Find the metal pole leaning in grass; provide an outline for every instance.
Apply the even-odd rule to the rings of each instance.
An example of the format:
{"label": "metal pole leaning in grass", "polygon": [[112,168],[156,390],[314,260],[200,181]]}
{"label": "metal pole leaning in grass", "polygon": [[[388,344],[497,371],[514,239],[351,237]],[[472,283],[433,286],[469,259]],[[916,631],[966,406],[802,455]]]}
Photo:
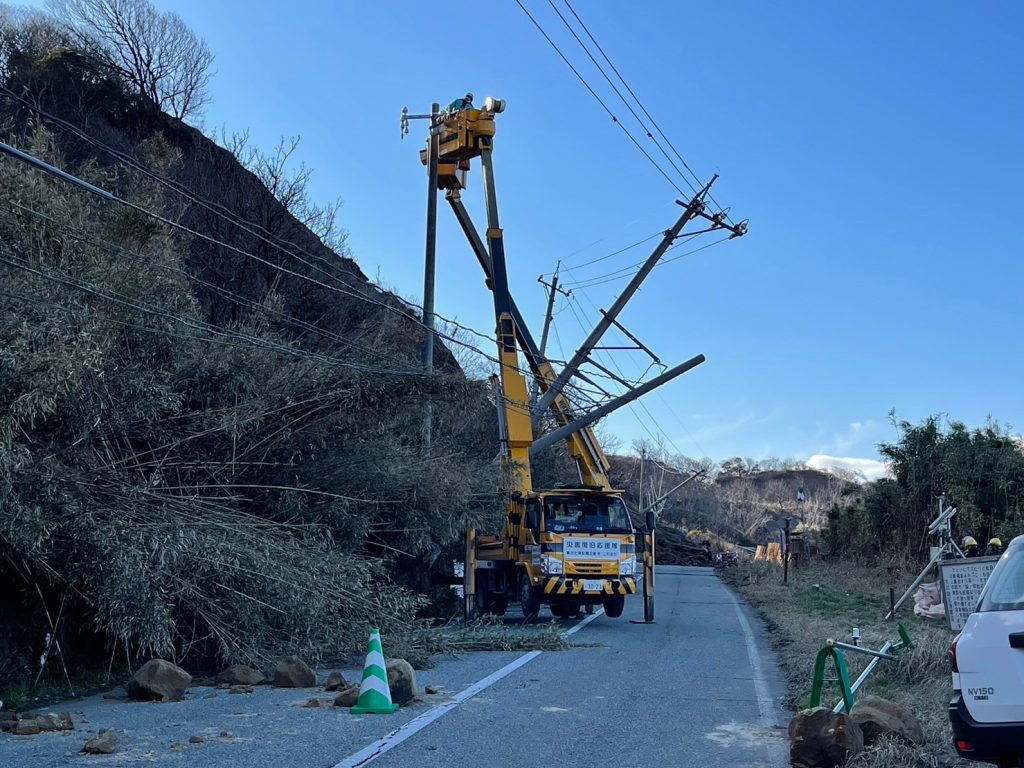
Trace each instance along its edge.
{"label": "metal pole leaning in grass", "polygon": [[[913,647],[910,635],[902,624],[897,624],[897,631],[900,638],[899,642],[887,641],[877,650],[828,639],[816,658],[809,705],[813,708],[821,705],[824,683],[828,681],[839,682],[841,699],[833,708],[833,713],[849,712],[854,705],[857,693],[875,669],[881,660],[895,660],[895,653]],[[857,653],[874,657],[854,683],[850,682],[844,651]],[[831,657],[837,677],[825,678],[825,667]]]}

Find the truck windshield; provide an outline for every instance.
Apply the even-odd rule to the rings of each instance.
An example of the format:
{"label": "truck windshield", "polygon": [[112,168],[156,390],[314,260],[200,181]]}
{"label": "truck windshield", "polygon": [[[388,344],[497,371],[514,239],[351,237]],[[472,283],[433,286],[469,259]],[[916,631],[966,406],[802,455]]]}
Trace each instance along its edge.
{"label": "truck windshield", "polygon": [[588,496],[567,496],[546,496],[545,503],[546,530],[553,533],[606,533],[613,532],[628,533],[632,532],[632,526],[624,505],[620,499],[612,497]]}

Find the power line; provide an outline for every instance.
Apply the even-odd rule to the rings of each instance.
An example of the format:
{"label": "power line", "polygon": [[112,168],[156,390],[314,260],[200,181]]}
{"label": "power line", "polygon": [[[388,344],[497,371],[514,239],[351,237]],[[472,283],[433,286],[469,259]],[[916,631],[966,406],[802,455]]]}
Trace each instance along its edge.
{"label": "power line", "polygon": [[652,140],[681,179],[689,186],[692,193],[697,195],[700,181],[697,188],[686,177],[651,132],[644,122],[605,71],[556,5],[554,0],[548,0],[549,4],[569,31],[610,86],[635,119],[648,138]]}
{"label": "power line", "polygon": [[[629,272],[641,264],[636,264],[606,275],[579,281],[566,283],[567,286],[571,286],[573,290],[578,290],[593,287],[625,278]],[[657,267],[671,263],[719,244],[731,238],[727,236],[658,262]],[[681,243],[671,248],[678,247]]]}
{"label": "power line", "polygon": [[[218,203],[202,198],[175,181],[153,171],[131,156],[114,148],[91,136],[79,127],[34,105],[4,86],[0,86],[0,94],[16,101],[27,109],[58,125],[89,144],[104,151],[116,160],[139,172],[259,239],[271,247],[350,289],[359,290],[340,276],[319,268],[279,244],[276,240],[286,244],[308,257],[333,267],[338,265],[319,255],[311,253],[295,243],[271,233],[259,225],[248,221]],[[368,296],[326,285],[314,279],[279,266],[209,236],[185,227],[185,231],[192,235],[258,260],[270,267],[357,299],[382,307],[431,331],[424,323],[386,303],[377,301]],[[106,199],[131,206],[135,205],[59,169],[53,168],[64,180]],[[436,317],[454,327],[495,343],[495,338],[451,319],[434,313]],[[423,307],[394,294],[395,300],[414,310],[423,311]],[[463,343],[434,330],[439,337],[457,344]],[[165,224],[181,229],[184,225],[164,219]],[[147,215],[155,215],[143,209],[139,210]]]}
{"label": "power line", "polygon": [[[612,70],[659,134],[692,177],[697,184],[701,184],[700,179],[690,167],[647,109],[599,43],[575,9],[569,0],[564,0],[566,5]],[[709,191],[708,198],[721,210],[721,206]]]}
{"label": "power line", "polygon": [[[304,255],[320,261],[330,267],[337,266],[336,262],[331,261],[320,255],[311,253],[292,241],[274,234],[257,224],[246,220],[221,204],[206,199],[189,190],[185,186],[154,171],[132,156],[115,148],[88,134],[84,129],[50,113],[19,96],[6,87],[0,85],[0,94],[15,101],[30,111],[57,125],[88,144],[106,153],[119,162],[155,181],[170,190],[209,211],[224,220],[238,227],[269,245],[294,258],[302,259],[295,254],[283,248],[279,243],[283,243],[294,248]],[[344,283],[339,276],[332,276]]]}
{"label": "power line", "polygon": [[[0,151],[49,175],[71,184],[80,189],[108,201],[115,202],[168,226],[236,253],[244,257],[251,258],[278,271],[312,283],[330,291],[378,306],[452,343],[469,349],[495,363],[502,364],[499,358],[489,355],[473,345],[437,330],[428,328],[422,321],[387,303],[325,283],[271,262],[256,255],[188,227],[164,216],[153,212],[140,205],[124,199],[49,164],[30,154],[0,141]],[[495,338],[439,315],[438,318],[456,327],[496,343]],[[518,366],[518,370],[527,375],[533,374]]]}
{"label": "power line", "polygon": [[516,0],[517,4],[547,41],[584,86],[605,110],[615,124],[620,127],[630,140],[637,148],[658,171],[677,191],[681,195],[685,194],[682,189],[644,148],[632,134],[626,126],[621,123],[605,102],[589,84],[540,24],[523,4],[521,0]]}
{"label": "power line", "polygon": [[161,307],[127,297],[115,291],[106,291],[59,271],[45,271],[0,255],[0,263],[16,268],[45,279],[97,297],[109,302],[147,314],[169,320],[199,331],[230,339],[246,342],[253,347],[368,373],[426,378],[424,372],[382,368],[344,361],[339,359],[283,345],[243,333],[222,329],[203,322],[187,318]]}
{"label": "power line", "polygon": [[235,302],[262,312],[283,322],[297,327],[305,331],[310,331],[330,340],[367,354],[382,358],[389,357],[379,351],[361,345],[354,341],[285,313],[274,310],[261,303],[204,280],[183,269],[170,266],[105,240],[90,235],[80,228],[73,225],[61,222],[39,211],[10,200],[6,203],[12,208],[12,212],[20,212],[35,219],[44,227],[48,227],[53,231],[58,231],[75,240],[101,248],[112,254],[123,256],[133,261],[145,263],[157,269],[179,275],[191,282],[201,285]]}
{"label": "power line", "polygon": [[600,262],[629,251],[642,245],[658,237],[664,236],[664,230],[659,230],[644,238],[629,245],[612,252],[605,255],[580,264],[574,265],[571,269],[577,270]]}
{"label": "power line", "polygon": [[[642,401],[638,401],[637,405],[642,407],[656,429],[669,444],[681,455],[686,455],[679,448]],[[574,294],[567,303],[577,323],[585,335],[587,330],[583,322],[573,307],[574,304],[579,306],[580,310],[590,323],[585,309],[580,302],[577,294]],[[660,392],[654,391],[670,411],[676,420],[692,439],[700,452],[705,453],[703,448],[686,427],[679,415],[668,404]],[[630,404],[630,410],[637,422],[651,438],[657,442],[658,438],[651,430],[635,409],[634,404]],[[606,363],[617,371],[623,379],[628,379],[621,367],[613,357],[599,353],[595,353]],[[584,290],[580,292],[594,310],[598,311],[596,306]],[[557,326],[553,324],[553,329],[557,335]],[[567,269],[566,272],[572,273],[572,269]]]}
{"label": "power line", "polygon": [[[103,199],[123,205],[170,227],[257,261],[278,271],[313,283],[323,288],[378,306],[422,327],[449,342],[466,348],[499,365],[501,361],[468,343],[428,327],[418,319],[386,303],[327,284],[269,261],[156,213],[42,161],[32,155],[0,142],[0,150],[45,172]],[[6,87],[0,86],[0,94],[12,99],[31,111],[63,128],[90,145],[100,149],[122,163],[258,238],[265,243],[346,287],[352,287],[338,276],[317,267],[272,240],[277,239],[295,248],[307,256],[331,266],[336,264],[309,252],[292,242],[268,232],[262,227],[238,216],[224,206],[196,195],[182,185],[151,170],[134,158],[96,139],[77,126],[42,109],[22,98]],[[281,319],[370,354],[375,353],[342,337],[278,312]],[[268,312],[266,307],[186,273],[190,279],[235,299]],[[496,342],[496,338],[437,314],[438,320],[492,342]],[[423,310],[421,306],[397,296],[397,300],[411,308]],[[594,393],[585,387],[576,385],[582,395],[594,398]],[[52,218],[13,203],[27,212],[40,216],[56,224]],[[660,232],[618,252],[623,252],[656,237]],[[530,377],[532,372],[517,366],[520,372]],[[613,377],[594,373],[612,381]],[[610,254],[590,263],[618,254]],[[107,247],[120,248],[106,242]]]}
{"label": "power line", "polygon": [[[644,264],[646,259],[623,267],[604,274],[567,281],[562,284],[566,286],[575,286],[584,284],[593,280],[597,280],[617,275],[624,275],[638,268]],[[679,241],[666,249],[666,252],[673,249],[695,237],[698,233],[694,233],[684,234],[679,236]],[[582,267],[565,267],[565,271],[574,274]],[[664,232],[659,232],[657,236],[664,236]],[[629,249],[623,249],[623,252]]]}

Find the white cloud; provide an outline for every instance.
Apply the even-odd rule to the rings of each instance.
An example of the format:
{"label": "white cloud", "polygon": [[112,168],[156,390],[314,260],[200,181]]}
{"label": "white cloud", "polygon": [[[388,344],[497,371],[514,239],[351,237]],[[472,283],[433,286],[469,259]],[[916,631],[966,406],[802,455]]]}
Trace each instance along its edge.
{"label": "white cloud", "polygon": [[808,467],[826,471],[833,470],[840,470],[853,473],[867,481],[874,481],[889,474],[888,465],[883,461],[872,459],[848,457],[837,457],[824,454],[815,454],[808,459],[806,463]]}
{"label": "white cloud", "polygon": [[868,441],[872,441],[881,434],[883,427],[881,423],[871,419],[850,422],[845,431],[834,434],[833,439],[833,448],[836,452],[843,453],[862,445]]}

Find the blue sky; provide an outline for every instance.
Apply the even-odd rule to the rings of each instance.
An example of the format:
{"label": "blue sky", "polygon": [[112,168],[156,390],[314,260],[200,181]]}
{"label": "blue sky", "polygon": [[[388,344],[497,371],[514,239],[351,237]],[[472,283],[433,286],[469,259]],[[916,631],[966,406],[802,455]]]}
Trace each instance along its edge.
{"label": "blue sky", "polygon": [[[1024,207],[1024,51],[1016,37],[1024,22],[1020,3],[606,2],[575,0],[575,8],[699,177],[722,174],[713,194],[738,219],[750,219],[750,234],[658,268],[621,319],[668,363],[703,352],[709,361],[645,400],[645,407],[611,416],[606,427],[626,441],[665,432],[669,446],[691,455],[874,457],[877,442],[895,437],[887,412],[914,421],[939,412],[978,426],[990,415],[1024,428],[1021,291],[1024,284],[1020,224]],[[495,163],[512,290],[539,336],[545,295],[535,280],[562,259],[570,268],[668,227],[678,214],[675,191],[641,156],[546,43],[513,0],[492,2],[396,3],[158,0],[158,6],[177,10],[218,55],[207,127],[250,130],[253,140],[269,149],[281,135],[302,135],[301,159],[314,168],[314,193],[325,201],[340,196],[354,256],[368,274],[417,302],[421,298],[426,175],[418,160],[423,124],[401,141],[398,120],[403,105],[420,112],[470,91],[507,98],[509,108],[499,118]],[[475,261],[442,201],[438,253],[437,312],[490,333],[491,303]],[[626,282],[621,280],[576,291],[576,301],[559,303],[557,336],[567,357],[584,336],[573,312],[587,325]],[[544,0],[523,1],[625,123],[629,116]],[[638,249],[562,275],[583,281],[644,259],[647,252]],[[624,372],[635,377],[647,364],[640,354],[614,353]],[[465,196],[481,226],[478,176]]]}

